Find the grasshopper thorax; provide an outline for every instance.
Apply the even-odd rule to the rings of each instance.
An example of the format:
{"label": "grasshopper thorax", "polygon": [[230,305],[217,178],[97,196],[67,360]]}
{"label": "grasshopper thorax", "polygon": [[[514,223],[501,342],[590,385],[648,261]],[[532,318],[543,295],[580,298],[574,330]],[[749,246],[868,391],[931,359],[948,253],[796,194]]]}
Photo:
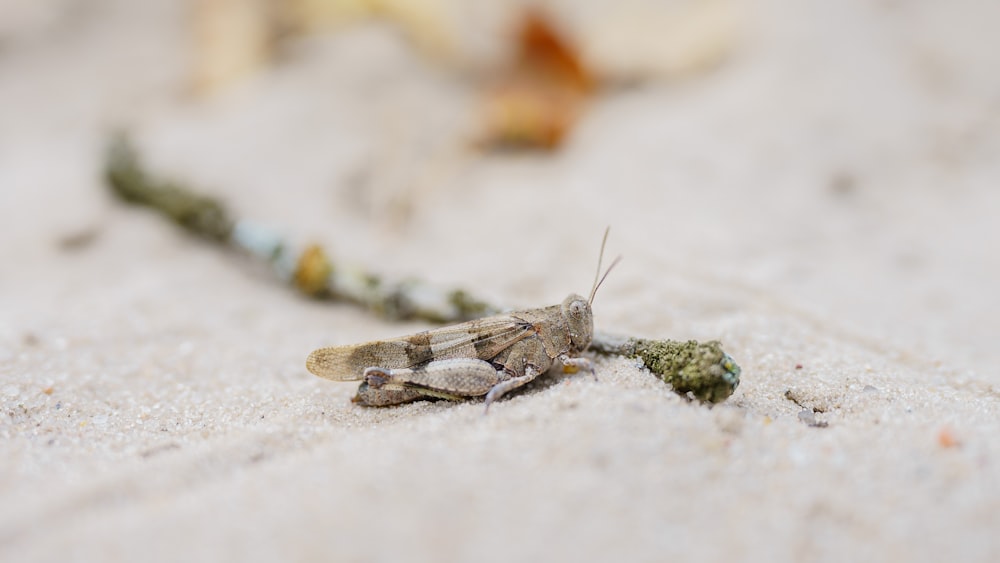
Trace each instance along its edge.
{"label": "grasshopper thorax", "polygon": [[585,351],[591,343],[593,335],[593,317],[591,305],[587,299],[577,294],[571,294],[562,302],[561,309],[562,314],[567,324],[573,353],[579,353]]}

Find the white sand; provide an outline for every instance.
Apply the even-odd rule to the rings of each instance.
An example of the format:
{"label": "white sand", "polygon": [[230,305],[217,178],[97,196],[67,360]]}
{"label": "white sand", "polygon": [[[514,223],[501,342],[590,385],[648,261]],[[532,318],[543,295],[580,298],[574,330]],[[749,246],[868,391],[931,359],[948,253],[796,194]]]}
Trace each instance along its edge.
{"label": "white sand", "polygon": [[[996,219],[1000,206],[1000,45],[996,5],[971,1],[943,4],[773,1],[754,4],[749,38],[725,67],[698,79],[611,92],[597,100],[565,149],[555,157],[458,155],[447,148],[473,95],[378,28],[305,43],[279,69],[213,102],[193,103],[182,96],[181,10],[170,3],[101,2],[96,13],[10,41],[0,51],[0,401],[0,560],[488,560],[764,560],[995,561],[1000,559],[1000,351],[1000,257]],[[152,164],[224,197],[243,215],[328,244],[338,258],[367,268],[467,287],[510,305],[544,305],[589,288],[601,231],[612,224],[609,252],[626,255],[594,305],[598,328],[653,337],[720,339],[743,368],[742,384],[731,400],[714,408],[688,403],[626,359],[599,360],[599,378],[548,378],[496,405],[485,418],[480,404],[418,403],[393,409],[362,409],[347,402],[355,386],[322,381],[304,371],[304,358],[313,347],[407,333],[423,325],[382,323],[349,306],[319,305],[299,299],[257,271],[181,233],[148,213],[120,207],[104,192],[97,173],[106,127],[130,122]],[[386,203],[411,184],[420,191],[408,222],[397,222]],[[93,230],[94,242],[74,252],[60,249],[60,239]],[[808,427],[797,415],[812,407],[825,428]]]}

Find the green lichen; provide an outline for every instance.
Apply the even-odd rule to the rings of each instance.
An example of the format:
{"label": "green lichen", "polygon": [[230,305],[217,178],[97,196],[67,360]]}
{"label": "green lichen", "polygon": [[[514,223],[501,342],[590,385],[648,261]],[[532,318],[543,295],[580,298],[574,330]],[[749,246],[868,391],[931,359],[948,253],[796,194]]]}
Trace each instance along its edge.
{"label": "green lichen", "polygon": [[145,171],[135,149],[124,135],[115,138],[109,147],[105,166],[105,177],[110,187],[120,198],[133,204],[144,205],[157,210],[190,232],[220,242],[226,242],[231,234],[234,223],[220,202],[212,198],[201,195],[174,183],[154,178]]}
{"label": "green lichen", "polygon": [[683,342],[664,340],[630,339],[625,346],[625,355],[642,360],[648,369],[667,383],[677,392],[685,395],[689,394],[700,401],[714,403],[722,402],[732,394],[739,384],[740,368],[730,356],[723,351],[719,341],[699,342],[694,340]]}
{"label": "green lichen", "polygon": [[636,353],[652,371],[679,393],[689,393],[700,401],[715,403],[723,401],[733,393],[739,384],[740,368],[731,357],[723,351],[718,341],[700,342],[692,340],[684,342],[666,341],[638,340],[636,344]]}

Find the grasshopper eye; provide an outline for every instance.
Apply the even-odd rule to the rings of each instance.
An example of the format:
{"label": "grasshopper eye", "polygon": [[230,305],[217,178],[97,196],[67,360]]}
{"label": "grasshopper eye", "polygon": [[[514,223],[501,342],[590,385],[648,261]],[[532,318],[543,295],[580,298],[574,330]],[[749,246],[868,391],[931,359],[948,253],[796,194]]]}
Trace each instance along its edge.
{"label": "grasshopper eye", "polygon": [[570,306],[570,311],[573,316],[579,317],[583,316],[586,308],[585,304],[581,301],[573,301]]}

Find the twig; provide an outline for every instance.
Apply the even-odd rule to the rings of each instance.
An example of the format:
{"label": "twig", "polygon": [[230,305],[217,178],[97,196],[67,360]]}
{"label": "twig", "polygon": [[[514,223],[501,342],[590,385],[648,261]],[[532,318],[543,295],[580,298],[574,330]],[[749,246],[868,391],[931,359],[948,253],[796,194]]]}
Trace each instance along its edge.
{"label": "twig", "polygon": [[[125,136],[119,135],[111,142],[104,175],[112,191],[123,200],[152,208],[193,234],[248,254],[268,264],[280,279],[308,296],[349,302],[364,307],[378,316],[391,320],[418,319],[436,323],[459,322],[497,313],[503,310],[475,297],[461,289],[443,290],[419,280],[387,281],[380,276],[334,263],[318,244],[297,250],[290,248],[279,235],[257,224],[232,218],[222,203],[179,184],[154,177],[144,170],[136,152]],[[717,403],[729,397],[739,384],[740,368],[717,342],[654,340],[612,336],[597,332],[590,349],[599,354],[624,356],[641,360],[647,368],[679,393],[704,402]]]}
{"label": "twig", "polygon": [[459,290],[445,291],[419,280],[388,281],[377,275],[333,263],[320,245],[310,245],[300,249],[291,248],[280,235],[261,225],[249,221],[233,219],[221,202],[175,183],[154,177],[144,169],[135,150],[126,137],[119,135],[112,142],[108,152],[105,175],[108,184],[116,195],[127,202],[152,208],[193,234],[249,254],[269,265],[283,282],[289,283],[302,293],[315,298],[342,300],[359,305],[382,317],[392,320],[419,319],[437,323],[448,323],[469,320],[496,313],[498,309]]}
{"label": "twig", "polygon": [[649,370],[668,384],[678,393],[684,395],[689,393],[695,398],[703,402],[717,403],[723,401],[731,395],[739,384],[740,368],[730,356],[723,351],[719,341],[700,342],[693,340],[684,342],[668,340],[655,340],[596,333],[590,349],[603,355],[619,355],[641,360]]}

